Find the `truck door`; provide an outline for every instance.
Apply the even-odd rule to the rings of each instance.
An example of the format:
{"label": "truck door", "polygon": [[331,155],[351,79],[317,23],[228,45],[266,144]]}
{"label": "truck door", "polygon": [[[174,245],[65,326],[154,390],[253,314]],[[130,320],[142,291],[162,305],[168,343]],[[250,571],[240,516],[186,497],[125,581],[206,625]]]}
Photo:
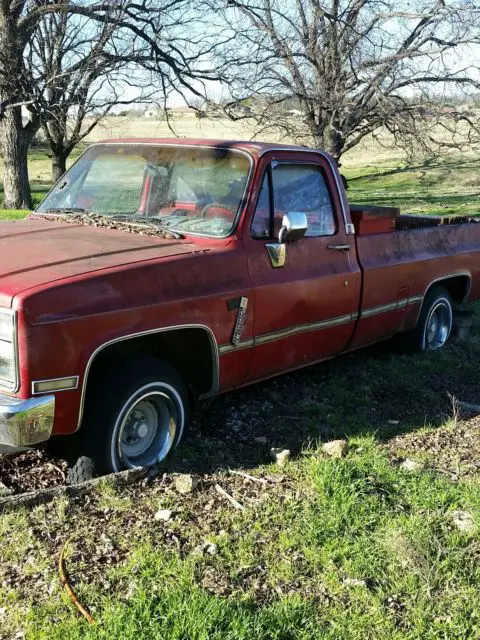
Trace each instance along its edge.
{"label": "truck door", "polygon": [[[352,336],[359,307],[361,274],[357,263],[353,236],[346,234],[346,225],[337,184],[327,159],[320,154],[296,153],[294,162],[291,153],[279,152],[265,156],[261,168],[263,176],[256,205],[244,235],[250,278],[253,286],[254,304],[254,347],[248,379],[253,380],[329,358],[343,350]],[[305,212],[309,225],[304,238],[278,246],[278,236],[283,216],[288,212]]]}

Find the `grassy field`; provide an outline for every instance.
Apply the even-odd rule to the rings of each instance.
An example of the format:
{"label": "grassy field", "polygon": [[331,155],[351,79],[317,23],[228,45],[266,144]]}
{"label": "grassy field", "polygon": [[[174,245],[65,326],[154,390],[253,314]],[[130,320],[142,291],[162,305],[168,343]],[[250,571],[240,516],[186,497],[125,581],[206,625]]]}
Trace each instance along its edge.
{"label": "grassy field", "polygon": [[[49,156],[50,152],[45,148],[37,148],[30,151],[29,158],[29,174],[33,201],[35,206],[41,202],[51,186],[51,161]],[[0,209],[0,219],[21,219],[28,215],[29,211],[9,211]],[[3,184],[1,181],[3,174],[3,162],[0,157],[0,204],[3,198]],[[78,155],[80,151],[76,150],[72,155],[70,159],[69,166]]]}
{"label": "grassy field", "polygon": [[479,201],[480,191],[480,157],[471,155],[460,156],[454,155],[430,161],[407,165],[401,160],[380,166],[376,165],[349,165],[348,160],[344,161],[344,171],[349,180],[348,196],[351,202],[400,207],[403,213],[425,213],[437,215],[478,215],[480,211]]}
{"label": "grassy field", "polygon": [[[112,639],[153,640],[446,640],[480,638],[480,419],[460,419],[450,398],[480,404],[478,381],[480,354],[480,324],[478,312],[469,342],[454,340],[442,351],[411,357],[397,355],[389,344],[350,355],[222,397],[209,410],[197,415],[191,430],[162,475],[149,486],[115,489],[108,481],[98,490],[78,499],[59,498],[49,504],[0,515],[0,638],[42,640]],[[351,201],[399,205],[407,211],[438,213],[477,213],[480,188],[478,157],[450,157],[406,167],[402,157],[366,147],[346,157],[342,168],[349,177]],[[83,620],[63,591],[56,566],[64,542],[69,577],[79,597],[96,619],[93,626]],[[39,151],[31,157],[31,173],[39,194],[48,184],[48,159]],[[195,473],[201,482],[193,493],[181,496],[175,488],[175,473]],[[322,450],[323,441],[346,438],[350,448],[345,458],[331,459]],[[281,468],[270,461],[269,447],[286,447],[292,451],[292,460]],[[214,488],[218,484],[244,506],[236,511]],[[161,509],[172,511],[167,521],[155,517]],[[417,463],[412,471],[401,466],[405,458]],[[263,481],[254,481],[231,472],[247,472]]]}
{"label": "grassy field", "polygon": [[[175,640],[440,639],[477,638],[480,621],[480,475],[480,420],[460,421],[455,415],[447,392],[470,402],[479,402],[478,363],[480,356],[480,328],[478,319],[470,342],[454,342],[443,351],[415,357],[396,356],[387,346],[351,355],[220,398],[209,412],[197,416],[192,430],[162,476],[146,488],[115,489],[106,481],[102,488],[78,500],[61,498],[49,504],[0,516],[0,637],[42,640],[89,639]],[[81,619],[61,587],[57,574],[58,555],[65,541],[67,569],[78,596],[95,618],[94,626]],[[201,481],[194,493],[181,496],[175,488],[173,472],[194,471]],[[322,450],[321,441],[347,437],[351,449],[343,459],[330,459]],[[294,458],[283,468],[269,462],[269,446],[290,447]],[[235,509],[214,489],[217,483],[244,506],[243,512]],[[230,473],[242,469],[262,479],[261,483]],[[413,472],[400,466],[405,457],[419,463]],[[171,510],[168,522],[155,517],[159,510]],[[459,511],[468,526],[458,527]]]}

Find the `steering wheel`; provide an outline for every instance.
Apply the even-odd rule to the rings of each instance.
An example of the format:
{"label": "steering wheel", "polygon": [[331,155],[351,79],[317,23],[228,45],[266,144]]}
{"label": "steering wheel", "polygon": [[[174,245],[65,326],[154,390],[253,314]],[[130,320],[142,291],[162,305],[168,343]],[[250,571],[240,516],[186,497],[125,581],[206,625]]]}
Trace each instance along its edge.
{"label": "steering wheel", "polygon": [[190,213],[192,213],[187,210],[182,208],[175,208],[172,212],[167,215],[172,216],[186,216]]}
{"label": "steering wheel", "polygon": [[216,209],[218,213],[216,214],[222,217],[235,218],[236,214],[235,210],[221,203],[214,202],[208,204],[203,207],[200,213],[200,217],[207,217],[207,216],[211,209]]}

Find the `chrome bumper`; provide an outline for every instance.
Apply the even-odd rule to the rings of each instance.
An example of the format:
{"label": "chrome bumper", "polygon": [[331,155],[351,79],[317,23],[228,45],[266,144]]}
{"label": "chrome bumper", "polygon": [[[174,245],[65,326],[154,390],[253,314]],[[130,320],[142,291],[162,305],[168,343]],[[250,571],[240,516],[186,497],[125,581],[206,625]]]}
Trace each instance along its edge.
{"label": "chrome bumper", "polygon": [[55,395],[49,395],[32,398],[26,400],[0,395],[0,445],[6,445],[13,449],[22,448],[32,446],[49,439],[53,428],[55,403]]}

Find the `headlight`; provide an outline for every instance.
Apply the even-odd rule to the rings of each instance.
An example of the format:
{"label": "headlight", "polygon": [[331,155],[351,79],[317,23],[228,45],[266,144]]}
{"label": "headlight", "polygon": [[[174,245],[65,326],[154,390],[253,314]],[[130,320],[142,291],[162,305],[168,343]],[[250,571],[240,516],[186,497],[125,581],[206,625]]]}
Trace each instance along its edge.
{"label": "headlight", "polygon": [[14,328],[14,317],[13,313],[8,312],[0,310],[0,340],[9,342],[13,342]]}
{"label": "headlight", "polygon": [[16,346],[16,340],[15,313],[9,310],[0,310],[0,385],[11,390],[15,389],[17,385]]}
{"label": "headlight", "polygon": [[0,384],[5,381],[9,385],[15,386],[15,356],[13,343],[11,343],[1,340],[0,343]]}

